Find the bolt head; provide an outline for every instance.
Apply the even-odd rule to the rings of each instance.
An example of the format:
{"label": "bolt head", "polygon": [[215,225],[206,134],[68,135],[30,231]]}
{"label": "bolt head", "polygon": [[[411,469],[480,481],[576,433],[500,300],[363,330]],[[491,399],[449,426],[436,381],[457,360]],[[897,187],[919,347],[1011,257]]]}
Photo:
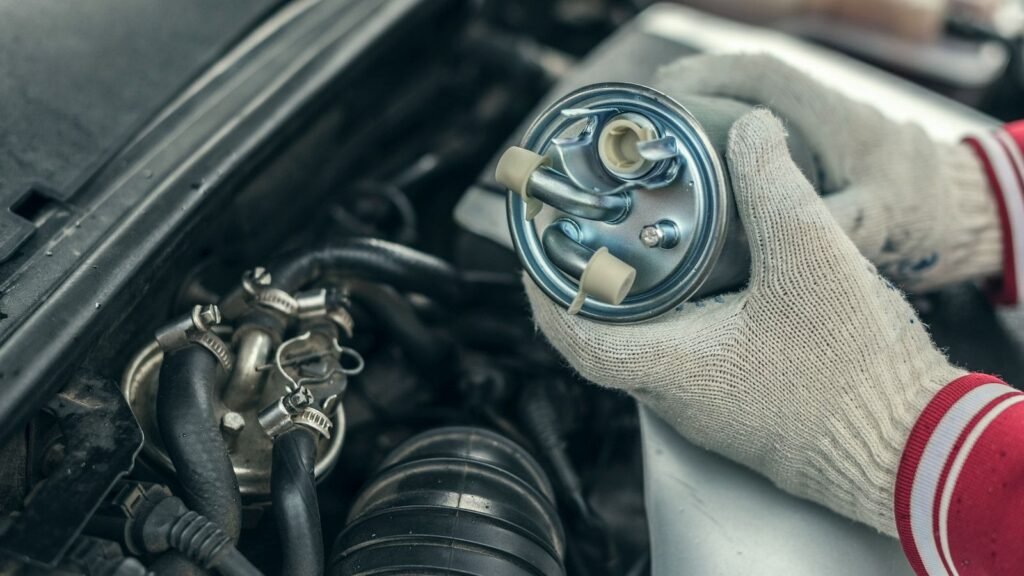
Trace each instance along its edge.
{"label": "bolt head", "polygon": [[245,426],[245,421],[243,416],[237,412],[229,411],[222,416],[221,423],[221,429],[225,432],[235,434],[241,432]]}
{"label": "bolt head", "polygon": [[199,312],[199,318],[205,326],[213,326],[219,324],[222,319],[220,311],[216,305],[211,304],[202,307]]}
{"label": "bolt head", "polygon": [[662,243],[664,237],[664,233],[658,225],[647,225],[642,228],[639,236],[640,240],[645,246],[650,248],[657,247]]}
{"label": "bolt head", "polygon": [[311,392],[306,387],[301,387],[290,393],[283,399],[285,407],[289,413],[296,413],[313,403],[314,398]]}
{"label": "bolt head", "polygon": [[272,281],[271,273],[265,268],[261,266],[259,266],[253,269],[252,276],[254,281],[257,285],[266,286],[270,285]]}

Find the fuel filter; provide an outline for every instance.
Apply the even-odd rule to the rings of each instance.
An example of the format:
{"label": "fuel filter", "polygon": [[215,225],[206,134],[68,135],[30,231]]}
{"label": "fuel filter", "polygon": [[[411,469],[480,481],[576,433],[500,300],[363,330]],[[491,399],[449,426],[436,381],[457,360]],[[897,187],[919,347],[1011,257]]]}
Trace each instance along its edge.
{"label": "fuel filter", "polygon": [[[583,87],[563,97],[541,112],[524,134],[520,145],[509,148],[498,161],[495,178],[508,189],[507,217],[514,247],[527,273],[547,296],[573,314],[608,323],[635,323],[659,316],[688,300],[705,297],[743,286],[749,274],[749,247],[735,208],[724,157],[729,128],[752,107],[734,100],[701,96],[671,97],[646,86],[624,83],[604,83]],[[798,135],[790,134],[790,148],[796,162],[817,188],[817,171],[810,151]]]}

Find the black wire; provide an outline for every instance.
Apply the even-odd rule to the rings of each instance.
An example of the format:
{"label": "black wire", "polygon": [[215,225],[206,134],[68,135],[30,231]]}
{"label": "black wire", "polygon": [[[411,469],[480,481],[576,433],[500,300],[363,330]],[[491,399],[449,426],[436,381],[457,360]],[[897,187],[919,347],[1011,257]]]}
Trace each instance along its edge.
{"label": "black wire", "polygon": [[232,546],[222,554],[215,566],[216,571],[223,576],[263,576],[263,573],[258,569],[246,558],[237,549]]}

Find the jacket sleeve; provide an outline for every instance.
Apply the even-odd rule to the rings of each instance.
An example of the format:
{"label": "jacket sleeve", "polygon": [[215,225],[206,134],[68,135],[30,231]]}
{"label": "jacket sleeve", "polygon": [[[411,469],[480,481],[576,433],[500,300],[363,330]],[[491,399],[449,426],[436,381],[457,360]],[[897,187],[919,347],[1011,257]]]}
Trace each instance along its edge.
{"label": "jacket sleeve", "polygon": [[1024,573],[1024,421],[1024,395],[995,377],[981,374],[968,374],[948,384],[927,405],[912,430],[903,452],[896,480],[894,504],[897,527],[902,547],[918,576],[999,576]]}
{"label": "jacket sleeve", "polygon": [[990,186],[998,205],[1003,239],[1003,276],[989,286],[992,299],[995,303],[1012,306],[1024,302],[1024,119],[1007,125],[992,133],[969,137],[964,140],[979,156],[986,171]]}

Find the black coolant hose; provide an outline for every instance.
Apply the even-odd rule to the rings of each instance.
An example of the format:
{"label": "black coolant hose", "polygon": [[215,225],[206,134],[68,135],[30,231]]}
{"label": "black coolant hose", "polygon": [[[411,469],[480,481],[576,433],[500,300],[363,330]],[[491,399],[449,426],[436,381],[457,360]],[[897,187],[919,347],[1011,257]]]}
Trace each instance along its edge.
{"label": "black coolant hose", "polygon": [[439,337],[425,325],[410,302],[393,288],[384,285],[355,282],[348,286],[349,295],[354,302],[364,308],[383,328],[389,338],[399,346],[413,365],[422,372],[436,375],[452,364],[452,342],[448,339]]}
{"label": "black coolant hose", "polygon": [[457,302],[462,294],[462,284],[459,271],[450,264],[433,256],[399,244],[378,239],[358,238],[301,252],[288,257],[270,269],[273,286],[288,292],[293,292],[328,272],[391,285],[400,290],[420,293],[447,303]]}
{"label": "black coolant hose", "polygon": [[189,508],[214,522],[233,541],[237,541],[241,525],[241,497],[238,483],[225,442],[217,426],[213,402],[219,366],[217,360],[209,351],[197,345],[191,346],[165,354],[161,365],[157,402],[157,417],[161,438],[175,468],[176,476],[181,488],[181,497]]}
{"label": "black coolant hose", "polygon": [[324,550],[314,471],[316,452],[316,441],[314,433],[302,427],[298,427],[281,435],[274,440],[271,475],[271,490],[274,515],[281,538],[282,562],[281,574],[291,574],[307,576],[320,576],[324,570]]}

